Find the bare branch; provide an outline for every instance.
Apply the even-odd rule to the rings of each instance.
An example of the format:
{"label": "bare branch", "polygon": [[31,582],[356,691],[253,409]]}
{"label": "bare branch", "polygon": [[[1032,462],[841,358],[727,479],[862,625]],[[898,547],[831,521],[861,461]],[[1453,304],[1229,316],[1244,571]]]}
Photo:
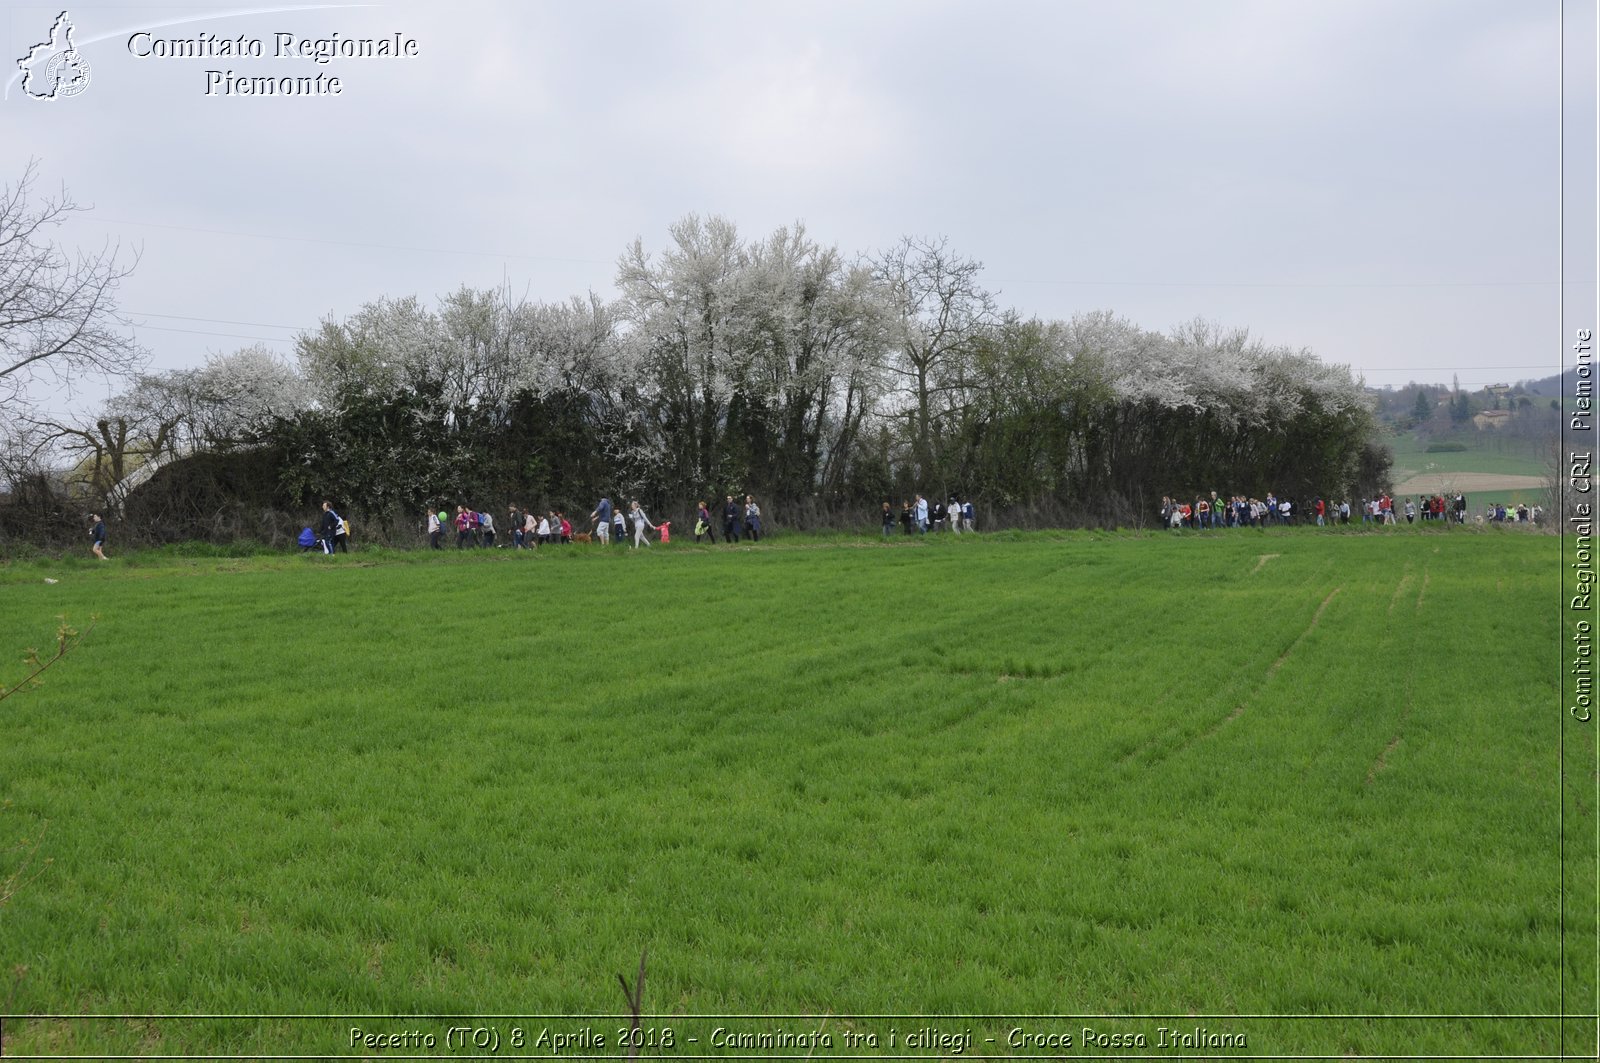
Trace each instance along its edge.
{"label": "bare branch", "polygon": [[106,242],[97,253],[70,252],[46,236],[82,210],[64,190],[56,197],[34,195],[37,161],[29,161],[17,182],[0,190],[0,408],[23,404],[31,387],[46,380],[69,387],[86,376],[117,376],[133,372],[144,362],[144,352],[124,328],[116,309],[116,290],[138,264],[137,252],[125,261],[119,244]]}

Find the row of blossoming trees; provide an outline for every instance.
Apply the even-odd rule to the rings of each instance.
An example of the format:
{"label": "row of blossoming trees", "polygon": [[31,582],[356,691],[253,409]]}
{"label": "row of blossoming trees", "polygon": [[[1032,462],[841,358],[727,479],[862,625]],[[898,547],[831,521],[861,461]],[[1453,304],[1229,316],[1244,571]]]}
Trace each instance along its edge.
{"label": "row of blossoming trees", "polygon": [[753,492],[780,524],[807,526],[869,522],[882,500],[956,493],[974,500],[994,523],[1128,524],[1149,521],[1163,493],[1354,494],[1378,488],[1387,472],[1361,388],[1346,369],[1200,321],[1163,335],[1102,311],[1046,322],[1003,310],[981,283],[980,266],[938,240],[906,239],[884,252],[852,257],[814,242],[799,225],[747,242],[726,219],[688,217],[673,225],[666,249],[652,252],[637,240],[619,258],[614,302],[590,295],[549,303],[465,287],[430,304],[413,297],[378,300],[299,338],[293,364],[257,348],[217,357],[200,368],[139,377],[92,418],[50,426],[95,493],[125,507],[126,524],[155,538],[280,533],[294,510],[330,496],[372,529],[407,536],[424,504],[461,501],[487,508],[516,503],[586,512],[599,495],[636,496],[669,513],[701,497]]}

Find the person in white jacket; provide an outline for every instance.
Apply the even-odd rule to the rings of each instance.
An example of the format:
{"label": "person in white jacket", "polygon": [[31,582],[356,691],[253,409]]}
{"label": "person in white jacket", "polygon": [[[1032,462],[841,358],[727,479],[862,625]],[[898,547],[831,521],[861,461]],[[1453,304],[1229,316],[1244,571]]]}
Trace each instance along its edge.
{"label": "person in white jacket", "polygon": [[636,499],[631,503],[629,516],[632,522],[634,533],[634,548],[644,545],[651,545],[645,535],[646,528],[654,531],[655,527]]}

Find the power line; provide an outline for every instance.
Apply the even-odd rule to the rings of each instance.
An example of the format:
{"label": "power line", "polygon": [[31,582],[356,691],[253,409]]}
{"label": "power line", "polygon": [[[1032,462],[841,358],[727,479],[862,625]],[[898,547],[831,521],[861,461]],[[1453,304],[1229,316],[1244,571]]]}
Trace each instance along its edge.
{"label": "power line", "polygon": [[995,279],[997,285],[1012,284],[1075,286],[1205,288],[1232,288],[1305,289],[1328,288],[1372,289],[1398,288],[1555,287],[1562,283],[1557,281],[1497,281],[1411,282],[1255,282],[1111,280],[1013,280]]}
{"label": "power line", "polygon": [[139,328],[184,334],[244,339],[264,343],[294,343],[292,339],[277,337],[264,337],[230,333],[183,329],[151,325],[134,326],[136,332]]}
{"label": "power line", "polygon": [[1549,370],[1551,365],[1502,365],[1466,366],[1388,367],[1373,369],[1352,369],[1353,372],[1438,372],[1447,371],[1454,372],[1465,371],[1474,372],[1490,370],[1512,370],[1516,369],[1539,370]]}
{"label": "power line", "polygon": [[[1066,286],[1295,289],[1339,288],[1360,289],[1415,288],[1552,287],[1581,283],[1591,285],[1595,281],[1528,280],[1500,281],[1331,282],[1265,282],[1045,279],[998,279],[992,283]],[[544,256],[505,252],[426,247],[276,234],[257,233],[100,217],[96,220],[112,225],[126,225],[225,236],[422,253],[609,266],[614,261],[560,256]]]}
{"label": "power line", "polygon": [[491,258],[606,265],[611,263],[596,260],[483,251],[421,247],[271,234],[255,233],[105,218],[95,219],[113,225],[130,225],[206,234],[281,241],[293,243],[311,243],[372,249]]}
{"label": "power line", "polygon": [[129,310],[123,312],[130,316],[145,317],[225,324],[255,327],[266,327],[297,331],[311,331],[306,327],[224,319],[153,313]]}

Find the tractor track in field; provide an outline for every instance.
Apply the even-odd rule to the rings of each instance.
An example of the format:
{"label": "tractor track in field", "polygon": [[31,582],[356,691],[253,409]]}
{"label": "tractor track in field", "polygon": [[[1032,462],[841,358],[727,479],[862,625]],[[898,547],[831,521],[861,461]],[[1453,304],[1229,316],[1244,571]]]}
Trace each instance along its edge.
{"label": "tractor track in field", "polygon": [[1395,607],[1404,590],[1413,578],[1408,564],[1391,597],[1387,610],[1387,615],[1392,615]]}
{"label": "tractor track in field", "polygon": [[1324,599],[1318,607],[1306,629],[1284,650],[1268,669],[1264,678],[1271,678],[1283,665],[1302,641],[1316,629],[1325,610],[1342,589],[1342,585],[1334,588]]}
{"label": "tractor track in field", "polygon": [[1403,732],[1398,732],[1379,754],[1365,776],[1364,785],[1371,786],[1377,774],[1386,769],[1388,756],[1396,749],[1403,739]]}
{"label": "tractor track in field", "polygon": [[[1158,731],[1151,739],[1140,744],[1121,758],[1119,763],[1125,765],[1133,761],[1148,751],[1155,748],[1160,744],[1165,732]],[[1165,704],[1166,700],[1183,683],[1181,678],[1172,681],[1158,694],[1151,700],[1156,703]]]}
{"label": "tractor track in field", "polygon": [[1281,556],[1278,552],[1259,555],[1257,562],[1248,575],[1253,575],[1258,572],[1270,561]]}
{"label": "tractor track in field", "polygon": [[[1396,732],[1368,769],[1364,782],[1364,786],[1371,786],[1377,775],[1387,768],[1389,757],[1403,741],[1405,731],[1413,706],[1414,694],[1408,690],[1405,705],[1402,711]],[[1418,594],[1415,609],[1420,611],[1427,589],[1429,572],[1425,564],[1423,578]],[[1394,604],[1391,600],[1391,611]]]}
{"label": "tractor track in field", "polygon": [[[1271,678],[1284,664],[1303,640],[1317,628],[1323,614],[1332,601],[1343,590],[1341,585],[1335,587],[1322,601],[1305,629],[1269,666],[1263,676],[1262,683]],[[1254,699],[1256,690],[1262,684],[1258,685],[1225,717],[1197,736],[1175,747],[1169,755],[1174,756],[1215,735],[1229,724],[1242,717]],[[1124,758],[1125,763],[1154,743],[1150,743]]]}
{"label": "tractor track in field", "polygon": [[1388,758],[1402,742],[1413,706],[1413,696],[1408,694],[1395,734],[1376,758],[1365,775],[1364,786],[1372,786],[1377,775],[1388,767]]}
{"label": "tractor track in field", "polygon": [[[1263,677],[1263,682],[1270,679],[1282,667],[1302,641],[1316,629],[1324,612],[1333,599],[1342,589],[1342,585],[1335,588],[1326,596],[1318,607],[1307,627],[1269,666]],[[1191,744],[1201,741],[1214,735],[1224,727],[1242,716],[1254,697],[1247,697],[1229,715],[1199,736]]]}

